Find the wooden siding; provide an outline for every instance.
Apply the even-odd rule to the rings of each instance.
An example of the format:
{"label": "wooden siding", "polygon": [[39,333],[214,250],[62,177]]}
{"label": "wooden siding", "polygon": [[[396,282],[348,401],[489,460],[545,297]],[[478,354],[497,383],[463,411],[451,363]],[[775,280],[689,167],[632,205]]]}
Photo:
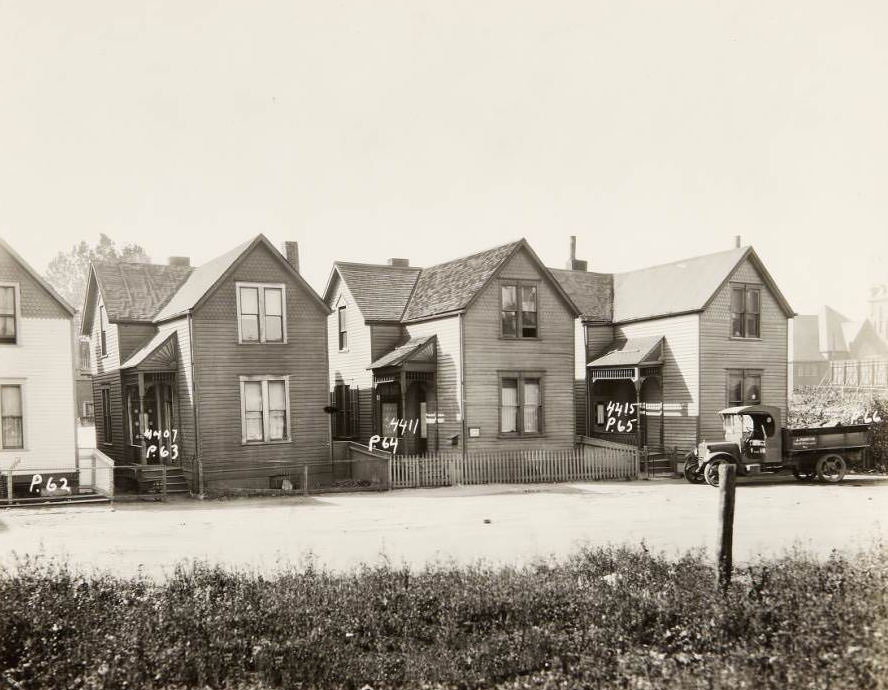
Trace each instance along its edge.
{"label": "wooden siding", "polygon": [[[329,390],[333,391],[334,386],[344,384],[359,390],[360,422],[359,436],[358,440],[365,441],[372,435],[372,372],[367,368],[372,362],[372,336],[371,327],[365,324],[364,319],[348,287],[337,275],[335,289],[328,304],[333,311],[327,318],[327,347],[329,355]],[[348,348],[340,352],[338,344],[338,306],[346,305],[346,316],[348,332]]]}
{"label": "wooden siding", "polygon": [[393,350],[398,345],[406,340],[407,334],[406,330],[401,324],[377,324],[371,324],[371,358],[373,361]]}
{"label": "wooden siding", "polygon": [[435,440],[437,437],[439,449],[444,450],[452,447],[449,440],[453,435],[458,435],[462,444],[461,357],[460,316],[452,316],[446,318],[408,324],[407,330],[410,337],[437,336],[437,354],[436,391],[432,392],[429,402],[429,413],[435,410],[435,401],[437,402],[438,428],[428,427],[429,450],[434,450]]}
{"label": "wooden siding", "polygon": [[70,320],[71,316],[47,290],[10,254],[0,247],[0,282],[18,283],[21,303],[19,307],[21,318],[26,319],[57,319]]}
{"label": "wooden siding", "polygon": [[117,343],[117,352],[119,353],[120,363],[122,364],[135,353],[153,337],[157,331],[157,327],[153,324],[149,323],[120,323],[116,325]]}
{"label": "wooden siding", "polygon": [[[94,375],[92,383],[95,402],[95,417],[96,445],[97,449],[114,460],[116,464],[130,464],[126,453],[125,422],[123,410],[121,376],[118,370]],[[102,394],[102,388],[109,388],[112,435],[110,443],[105,437],[103,420],[105,412]]]}
{"label": "wooden siding", "polygon": [[[618,339],[652,336],[664,336],[663,361],[662,369],[664,409],[664,444],[668,447],[677,447],[683,450],[690,450],[697,442],[700,382],[699,361],[699,314],[691,314],[650,320],[614,326],[614,337]],[[654,430],[648,429],[653,433],[659,434],[654,425]]]}
{"label": "wooden siding", "polygon": [[118,370],[121,362],[119,353],[118,328],[117,324],[108,323],[106,333],[106,355],[101,355],[100,320],[100,307],[104,305],[101,297],[97,296],[93,312],[93,320],[90,332],[90,339],[92,356],[91,361],[91,373],[95,376]]}
{"label": "wooden siding", "polygon": [[[481,427],[481,437],[467,439],[468,450],[516,450],[544,446],[551,449],[571,447],[575,444],[574,363],[574,316],[551,284],[538,269],[524,249],[513,256],[500,272],[479,294],[465,315],[466,417],[468,427]],[[499,371],[540,371],[543,376],[543,436],[499,437]],[[539,339],[505,339],[501,337],[501,284],[511,279],[538,281],[538,309]]]}
{"label": "wooden siding", "polygon": [[598,323],[588,323],[577,319],[575,333],[575,370],[574,393],[576,408],[576,434],[581,435],[588,435],[593,431],[589,415],[588,405],[587,364],[605,352],[607,348],[614,340],[614,328],[612,324]]}
{"label": "wooden siding", "polygon": [[[252,469],[270,463],[329,463],[330,443],[330,419],[324,409],[329,400],[329,382],[326,325],[327,314],[266,247],[258,245],[193,314],[200,452],[210,485],[214,484],[211,473],[213,469],[236,468],[236,472],[225,475],[226,482],[242,486],[268,486],[268,479],[275,471]],[[241,375],[290,375],[290,443],[242,445],[240,379]],[[236,281],[286,284],[287,344],[238,344]]]}
{"label": "wooden siding", "polygon": [[[709,439],[722,438],[722,423],[717,413],[727,405],[727,369],[757,369],[762,371],[762,403],[781,407],[785,421],[788,385],[788,319],[756,269],[749,261],[743,261],[701,315],[700,341],[701,345],[701,405],[700,436]],[[761,284],[761,339],[734,339],[730,337],[731,282]]]}

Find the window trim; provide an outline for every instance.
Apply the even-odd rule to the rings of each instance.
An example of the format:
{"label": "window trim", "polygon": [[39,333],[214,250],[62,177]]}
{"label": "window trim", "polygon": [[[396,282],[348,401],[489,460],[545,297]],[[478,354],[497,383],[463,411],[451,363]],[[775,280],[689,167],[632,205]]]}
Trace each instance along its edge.
{"label": "window trim", "polygon": [[[111,389],[109,385],[99,386],[100,398],[102,402],[102,407],[103,441],[103,445],[108,446],[113,446],[113,419],[111,413]],[[107,393],[107,405],[105,397]]]}
{"label": "window trim", "polygon": [[[763,285],[760,283],[730,282],[729,325],[729,338],[733,340],[748,341],[757,341],[762,340],[762,303]],[[755,312],[758,317],[758,335],[754,336],[746,335],[747,331],[747,316],[749,313],[749,297],[750,291],[754,291],[758,292],[758,312]],[[744,299],[743,312],[734,312],[733,307],[733,298],[734,290],[743,289],[744,293]],[[734,314],[742,314],[742,327],[743,335],[734,335],[733,330],[733,326]]]}
{"label": "window trim", "polygon": [[[3,446],[2,428],[0,428],[0,453],[20,453],[30,451],[29,442],[27,404],[27,392],[26,379],[20,378],[2,378],[0,381],[0,386],[15,386],[19,387],[20,391],[22,414],[22,446],[7,448]],[[0,425],[2,425],[2,409],[0,409]],[[2,400],[0,400],[0,405],[2,405]]]}
{"label": "window trim", "polygon": [[[498,370],[497,375],[497,434],[498,438],[538,438],[546,436],[545,415],[545,370]],[[502,383],[504,379],[518,379],[518,429],[514,432],[502,432]],[[535,379],[539,380],[540,397],[538,422],[539,430],[535,432],[527,432],[523,430],[525,400],[524,383],[526,379]]]}
{"label": "window trim", "polygon": [[14,282],[0,281],[0,287],[13,288],[14,311],[13,316],[15,324],[15,338],[13,342],[5,341],[0,341],[0,346],[19,346],[22,344],[21,329],[22,324],[21,303],[21,296],[20,283]]}
{"label": "window trim", "polygon": [[[273,345],[283,345],[288,343],[287,330],[287,287],[285,283],[235,281],[235,297],[237,321],[238,344],[249,345],[258,345],[262,344]],[[242,329],[242,316],[240,294],[241,288],[256,288],[258,292],[259,326],[259,340],[244,340]],[[282,340],[266,340],[266,326],[265,321],[267,317],[265,309],[265,289],[280,289],[282,301]]]}
{"label": "window trim", "polygon": [[[337,321],[338,343],[338,348],[339,352],[348,352],[348,328],[347,317],[348,319],[347,305],[342,305],[337,307]],[[345,323],[345,327],[343,330],[343,320]],[[345,335],[345,339],[343,342],[343,335]]]}
{"label": "window trim", "polygon": [[[517,340],[541,340],[540,307],[540,279],[519,279],[501,278],[499,282],[499,335],[500,339],[512,341]],[[521,335],[522,330],[521,287],[530,285],[536,289],[536,305],[537,323],[535,336],[525,336]],[[516,335],[506,335],[503,331],[502,315],[504,311],[503,288],[512,286],[516,287],[516,298],[517,314]]]}
{"label": "window trim", "polygon": [[[292,411],[290,399],[290,375],[241,375],[239,379],[241,427],[242,427],[241,446],[258,446],[288,444],[293,442],[292,435]],[[247,440],[246,409],[245,386],[247,382],[260,382],[262,393],[263,419],[263,440]],[[284,381],[286,416],[286,422],[285,429],[286,435],[285,439],[270,440],[270,423],[268,385],[270,381]]]}
{"label": "window trim", "polygon": [[[763,392],[764,369],[756,368],[730,368],[725,370],[725,407],[753,405],[758,405],[763,404],[764,397]],[[749,402],[746,398],[746,380],[747,376],[759,376],[759,400],[755,402]],[[741,381],[741,389],[743,397],[743,401],[738,405],[730,400],[730,378],[732,374],[739,374]]]}
{"label": "window trim", "polygon": [[107,338],[107,324],[108,326],[107,310],[104,304],[100,302],[99,307],[99,342],[100,358],[104,358],[108,357]]}

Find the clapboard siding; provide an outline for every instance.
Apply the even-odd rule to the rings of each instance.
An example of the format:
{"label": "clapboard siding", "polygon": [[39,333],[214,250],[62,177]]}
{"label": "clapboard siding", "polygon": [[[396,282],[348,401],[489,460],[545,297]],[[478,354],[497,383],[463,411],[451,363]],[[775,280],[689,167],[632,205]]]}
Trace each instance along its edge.
{"label": "clapboard siding", "polygon": [[[722,438],[722,426],[718,411],[727,406],[727,370],[732,369],[757,369],[762,371],[762,403],[780,407],[785,418],[787,406],[788,374],[788,319],[756,268],[750,261],[746,260],[737,267],[727,283],[722,287],[701,316],[701,414],[700,433],[703,438]],[[761,339],[731,339],[730,307],[732,283],[762,284]]]}
{"label": "clapboard siding", "polygon": [[[329,354],[329,388],[331,392],[336,385],[344,384],[359,389],[360,409],[360,419],[359,440],[364,441],[372,435],[372,373],[367,367],[372,363],[372,338],[371,327],[367,325],[347,285],[336,275],[332,295],[328,305],[333,312],[327,317],[327,346]],[[346,306],[346,318],[348,333],[348,348],[343,351],[339,351],[338,332],[338,307]]]}
{"label": "clapboard siding", "polygon": [[[576,421],[574,395],[574,315],[526,251],[522,248],[503,266],[495,279],[485,286],[465,314],[466,418],[467,426],[481,428],[481,437],[467,439],[469,450],[545,448],[561,448],[574,446]],[[499,438],[499,371],[543,371],[543,408],[544,436]],[[538,303],[539,339],[505,339],[501,337],[501,284],[511,279],[538,281]]]}
{"label": "clapboard siding", "polygon": [[614,329],[614,339],[626,339],[650,336],[664,336],[663,363],[662,368],[664,411],[664,442],[667,447],[677,447],[681,449],[690,449],[696,444],[699,412],[700,377],[699,364],[699,314],[684,315],[616,325]]}
{"label": "clapboard siding", "polygon": [[135,353],[153,337],[157,330],[156,325],[149,323],[120,323],[116,325],[116,332],[117,348],[121,364],[125,363],[129,357]]}
{"label": "clapboard siding", "polygon": [[577,407],[576,416],[576,431],[578,435],[587,435],[592,431],[588,409],[588,390],[587,381],[588,363],[604,353],[614,340],[614,328],[612,324],[606,323],[587,323],[577,320],[578,327],[575,331],[575,362],[576,368],[575,372],[574,393]]}
{"label": "clapboard siding", "polygon": [[[114,460],[116,464],[129,464],[126,452],[126,439],[125,439],[121,376],[119,370],[95,375],[92,380],[95,410],[96,448]],[[105,413],[102,392],[103,388],[108,388],[110,397],[111,437],[110,441],[105,437],[104,420]]]}
{"label": "clapboard siding", "polygon": [[104,304],[102,298],[98,295],[96,304],[93,310],[93,320],[90,332],[90,340],[92,353],[91,364],[91,374],[98,375],[118,370],[120,365],[118,330],[117,324],[111,323],[107,324],[106,333],[106,353],[103,357],[101,353],[100,322],[100,309]]}
{"label": "clapboard siding", "polygon": [[371,359],[374,361],[392,350],[406,339],[406,331],[402,325],[398,324],[380,324],[378,323],[371,326]]}
{"label": "clapboard siding", "polygon": [[[436,435],[435,430],[429,429],[429,442],[432,446],[432,439],[437,438],[440,449],[452,448],[448,439],[457,434],[462,444],[461,355],[460,316],[453,316],[423,322],[407,324],[408,335],[412,338],[437,335],[437,361],[436,382],[437,390],[432,399],[437,401],[438,426]],[[429,412],[433,409],[434,404],[430,399]]]}
{"label": "clapboard siding", "polygon": [[[265,246],[258,245],[193,313],[193,327],[199,419],[200,451],[209,484],[216,483],[211,472],[215,468],[236,466],[243,469],[237,485],[246,486],[244,480],[252,477],[254,485],[267,485],[267,478],[276,472],[252,472],[250,468],[269,463],[329,463],[330,441],[330,420],[324,409],[329,399],[326,312]],[[290,444],[242,445],[240,380],[241,375],[290,375]],[[236,311],[236,281],[282,283],[286,284],[287,344],[239,344]]]}

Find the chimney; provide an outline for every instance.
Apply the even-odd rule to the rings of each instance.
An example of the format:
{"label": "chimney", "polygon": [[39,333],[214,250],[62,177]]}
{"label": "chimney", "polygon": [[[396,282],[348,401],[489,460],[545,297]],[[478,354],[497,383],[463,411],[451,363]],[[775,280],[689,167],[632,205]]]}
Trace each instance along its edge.
{"label": "chimney", "polygon": [[572,235],[570,238],[570,258],[566,269],[574,271],[580,271],[584,272],[588,270],[588,266],[587,261],[576,259],[576,236]]}
{"label": "chimney", "polygon": [[298,272],[300,271],[299,260],[299,250],[297,241],[284,241],[284,252],[287,262]]}
{"label": "chimney", "polygon": [[394,267],[409,267],[409,259],[403,258],[388,258],[388,265]]}
{"label": "chimney", "polygon": [[170,256],[168,259],[169,266],[180,267],[190,267],[190,258],[183,256]]}
{"label": "chimney", "polygon": [[735,239],[735,247],[739,249],[742,245],[741,244],[741,236],[736,234]]}

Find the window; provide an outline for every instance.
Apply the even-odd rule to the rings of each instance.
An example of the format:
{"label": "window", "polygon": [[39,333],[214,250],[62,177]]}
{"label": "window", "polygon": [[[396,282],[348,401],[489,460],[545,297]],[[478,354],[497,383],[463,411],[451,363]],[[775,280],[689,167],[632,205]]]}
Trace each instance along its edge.
{"label": "window", "polygon": [[237,302],[239,343],[286,343],[285,296],[285,289],[283,285],[237,283]]}
{"label": "window", "polygon": [[241,377],[242,429],[242,442],[246,444],[278,442],[289,441],[289,377],[270,377]]}
{"label": "window", "polygon": [[90,359],[90,343],[82,339],[79,343],[79,349],[80,369],[86,371],[90,369],[91,362]]}
{"label": "window", "polygon": [[542,396],[542,380],[539,374],[523,373],[501,373],[500,378],[500,435],[536,435],[543,433]]}
{"label": "window", "polygon": [[335,409],[333,417],[333,434],[335,438],[346,439],[353,438],[358,435],[359,421],[359,388],[352,388],[346,384],[338,384],[334,387],[332,404]]}
{"label": "window", "polygon": [[729,370],[727,374],[727,407],[733,407],[761,403],[761,372],[753,370]]}
{"label": "window", "polygon": [[112,428],[110,390],[107,386],[101,389],[102,417],[103,441],[106,444],[111,444],[113,439]]}
{"label": "window", "polygon": [[731,300],[731,336],[737,338],[760,338],[761,289],[757,286],[741,285],[732,286]]}
{"label": "window", "polygon": [[99,309],[100,329],[100,353],[103,357],[107,355],[107,326],[108,324],[106,311],[104,305],[100,305]]}
{"label": "window", "polygon": [[342,351],[346,350],[348,346],[347,319],[345,306],[338,307],[338,324],[339,346],[339,350]]}
{"label": "window", "polygon": [[0,390],[0,449],[24,449],[24,442],[23,411],[22,385],[1,385]]}
{"label": "window", "polygon": [[0,285],[0,343],[16,344],[17,340],[17,300],[16,287],[13,285]]}
{"label": "window", "polygon": [[90,421],[94,419],[94,403],[90,401],[83,401],[82,419]]}
{"label": "window", "polygon": [[501,333],[504,338],[538,338],[538,297],[536,284],[516,283],[501,284]]}

